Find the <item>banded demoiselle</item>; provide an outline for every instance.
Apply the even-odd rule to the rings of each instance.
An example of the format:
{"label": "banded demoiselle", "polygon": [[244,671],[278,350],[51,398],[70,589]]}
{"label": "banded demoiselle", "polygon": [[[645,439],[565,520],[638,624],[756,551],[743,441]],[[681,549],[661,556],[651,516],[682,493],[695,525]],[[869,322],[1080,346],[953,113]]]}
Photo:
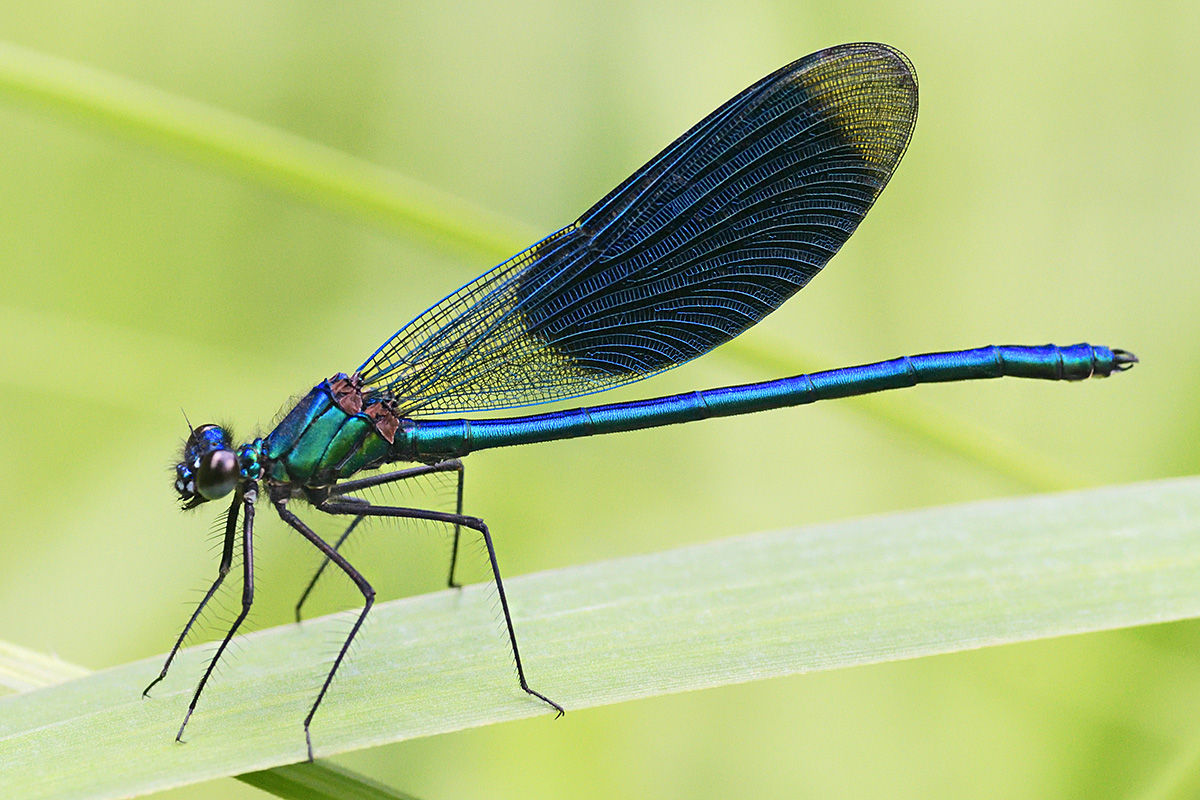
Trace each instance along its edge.
{"label": "banded demoiselle", "polygon": [[[186,635],[231,569],[240,514],[244,589],[241,608],[199,682],[176,738],[180,739],[213,670],[253,602],[253,519],[261,485],[277,514],[356,584],[365,602],[303,722],[308,754],[312,758],[311,723],[376,596],[369,582],[337,550],[350,532],[368,516],[431,520],[455,527],[449,584],[453,586],[460,529],[476,530],[485,544],[522,690],[562,714],[563,707],[527,683],[490,531],[482,519],[462,513],[463,457],[476,450],[646,428],[796,405],[930,382],[1011,376],[1052,380],[1080,380],[1126,370],[1137,360],[1131,353],[1100,346],[1004,346],[928,354],[770,381],[645,400],[524,416],[444,419],[445,415],[486,412],[586,395],[643,379],[698,357],[748,329],[808,283],[851,235],[888,181],[909,144],[917,113],[917,80],[908,58],[887,45],[864,43],[834,47],[809,55],[761,79],[703,119],[571,224],[460,288],[399,330],[351,374],[339,373],[315,386],[268,435],[236,447],[225,430],[211,423],[190,430],[174,484],[185,509],[230,495],[218,576],[187,623],[151,687],[165,676]],[[459,499],[454,513],[373,504],[357,495],[364,489],[440,472],[457,473]],[[293,512],[291,501],[304,501],[321,512],[353,519],[337,544],[329,545]],[[416,463],[409,468],[360,476],[396,462]]]}

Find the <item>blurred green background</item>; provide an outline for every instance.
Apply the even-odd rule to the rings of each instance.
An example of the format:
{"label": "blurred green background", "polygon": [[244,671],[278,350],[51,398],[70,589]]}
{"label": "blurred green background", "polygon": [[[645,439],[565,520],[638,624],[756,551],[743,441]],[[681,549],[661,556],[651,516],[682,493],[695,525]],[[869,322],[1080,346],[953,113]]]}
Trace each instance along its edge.
{"label": "blurred green background", "polygon": [[[1013,381],[920,388],[888,403],[920,402],[952,426],[961,419],[1055,464],[1070,485],[1123,482],[1197,472],[1200,210],[1200,6],[1185,3],[983,2],[542,2],[518,4],[350,2],[0,4],[0,38],[109,71],[287,130],[426,182],[547,233],[567,223],[707,112],[770,70],[821,47],[857,39],[890,42],[912,58],[921,80],[921,117],[907,158],[863,227],[813,286],[743,338],[785,360],[802,351],[837,365],[988,343],[1096,342],[1135,350],[1144,363],[1121,380],[1066,386]],[[478,251],[380,227],[0,96],[0,604],[0,637],[97,669],[165,651],[216,569],[212,510],[179,515],[170,482],[184,419],[229,421],[241,433],[269,423],[288,399],[334,371],[353,369],[399,325],[497,260]],[[800,797],[1159,797],[1200,770],[1200,626],[1186,622],[772,681],[532,720],[380,748],[336,760],[422,798]],[[479,454],[468,461],[467,508],[490,521],[508,575],[811,522],[1031,491],[1037,488],[907,434],[852,406],[832,403],[699,425]],[[449,538],[432,528],[380,528],[349,551],[387,598],[441,587]],[[282,624],[317,559],[266,513],[260,517],[256,627]],[[614,396],[643,396],[780,376],[726,351]],[[174,798],[263,798],[257,790],[227,781],[162,795]],[[353,590],[330,583],[314,612],[352,603]],[[481,581],[487,573],[477,549],[465,548],[467,575]],[[537,684],[537,654],[525,653],[531,681]]]}

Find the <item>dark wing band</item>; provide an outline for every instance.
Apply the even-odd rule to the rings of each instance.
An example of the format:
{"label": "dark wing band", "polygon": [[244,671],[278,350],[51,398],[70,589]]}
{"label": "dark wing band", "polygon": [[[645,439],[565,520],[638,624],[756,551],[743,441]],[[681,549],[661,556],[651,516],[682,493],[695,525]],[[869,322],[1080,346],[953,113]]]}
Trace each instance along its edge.
{"label": "dark wing band", "polygon": [[917,82],[910,62],[896,50],[880,44],[849,44],[815,53],[773,73],[734,97],[669,146],[572,224],[465,285],[402,329],[359,369],[367,387],[396,398],[402,416],[484,411],[579,396],[636,381],[690,360],[735,337],[775,309],[810,280],[852,234],[890,178],[909,142],[917,114]]}

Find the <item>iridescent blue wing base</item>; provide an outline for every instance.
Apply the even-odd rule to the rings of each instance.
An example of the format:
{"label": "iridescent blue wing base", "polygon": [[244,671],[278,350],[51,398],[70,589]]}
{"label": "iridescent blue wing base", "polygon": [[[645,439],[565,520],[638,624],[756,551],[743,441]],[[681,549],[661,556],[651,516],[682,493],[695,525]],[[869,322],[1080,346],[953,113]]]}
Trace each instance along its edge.
{"label": "iridescent blue wing base", "polygon": [[917,112],[917,84],[910,62],[896,50],[880,44],[851,44],[817,52],[773,73],[730,100],[655,157],[574,223],[468,284],[402,329],[360,368],[366,389],[394,397],[401,417],[491,410],[584,395],[641,379],[704,354],[762,319],[808,282],[851,235],[886,184],[909,143]]}

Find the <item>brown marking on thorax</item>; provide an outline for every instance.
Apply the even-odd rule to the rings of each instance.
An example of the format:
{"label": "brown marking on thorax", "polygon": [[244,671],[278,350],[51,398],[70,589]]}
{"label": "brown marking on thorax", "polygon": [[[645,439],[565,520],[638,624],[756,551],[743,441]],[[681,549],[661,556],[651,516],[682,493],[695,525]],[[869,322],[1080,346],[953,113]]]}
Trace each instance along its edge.
{"label": "brown marking on thorax", "polygon": [[363,405],[362,380],[358,372],[350,376],[337,379],[329,383],[329,387],[335,402],[343,411],[350,415],[358,414],[362,411]]}
{"label": "brown marking on thorax", "polygon": [[347,377],[343,377],[329,381],[329,388],[336,404],[348,415],[365,414],[371,421],[373,426],[382,438],[390,444],[394,443],[395,434],[399,426],[399,418],[396,412],[396,404],[394,399],[386,397],[371,397],[364,401],[363,384],[361,377],[357,372]]}
{"label": "brown marking on thorax", "polygon": [[369,403],[365,409],[365,413],[372,421],[375,428],[382,438],[390,444],[394,443],[395,434],[399,426],[400,419],[396,411],[396,405],[394,400],[390,398],[383,398]]}

